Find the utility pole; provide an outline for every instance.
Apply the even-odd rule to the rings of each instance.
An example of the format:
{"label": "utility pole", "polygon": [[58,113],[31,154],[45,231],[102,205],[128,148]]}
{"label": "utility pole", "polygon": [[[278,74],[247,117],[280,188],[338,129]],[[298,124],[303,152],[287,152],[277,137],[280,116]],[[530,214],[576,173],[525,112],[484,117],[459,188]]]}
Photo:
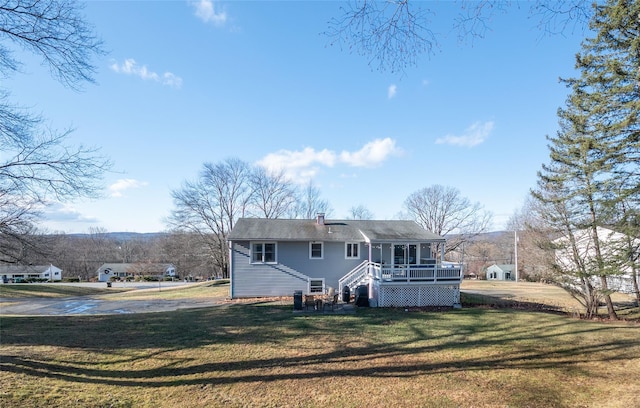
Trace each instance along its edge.
{"label": "utility pole", "polygon": [[518,270],[518,246],[517,229],[518,228],[514,229],[514,248],[515,268],[515,279],[517,283],[519,281]]}

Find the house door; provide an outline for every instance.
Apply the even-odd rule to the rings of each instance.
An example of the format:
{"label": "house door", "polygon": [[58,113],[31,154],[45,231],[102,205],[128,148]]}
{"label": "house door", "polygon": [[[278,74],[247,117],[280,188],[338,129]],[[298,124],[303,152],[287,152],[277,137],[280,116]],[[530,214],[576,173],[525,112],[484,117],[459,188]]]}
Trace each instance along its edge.
{"label": "house door", "polygon": [[417,244],[393,244],[393,255],[394,265],[411,264],[417,264]]}

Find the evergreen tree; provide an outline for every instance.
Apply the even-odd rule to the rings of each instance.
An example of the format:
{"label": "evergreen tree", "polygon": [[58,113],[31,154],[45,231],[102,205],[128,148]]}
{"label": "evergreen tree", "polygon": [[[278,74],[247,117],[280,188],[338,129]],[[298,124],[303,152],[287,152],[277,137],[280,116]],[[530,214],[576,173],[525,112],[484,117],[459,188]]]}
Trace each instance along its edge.
{"label": "evergreen tree", "polygon": [[571,90],[565,108],[558,110],[560,129],[556,137],[550,138],[550,164],[544,165],[539,175],[539,188],[533,195],[541,201],[550,204],[562,202],[572,208],[572,218],[558,217],[566,222],[555,225],[571,243],[576,231],[587,231],[592,246],[589,260],[575,258],[587,282],[592,276],[598,279],[601,293],[605,298],[610,318],[617,318],[606,279],[609,274],[620,273],[605,258],[604,241],[598,235],[598,226],[611,224],[626,219],[618,212],[621,202],[638,204],[640,186],[640,2],[632,0],[610,0],[602,5],[597,5],[589,27],[596,35],[582,42],[582,49],[576,58],[576,67],[581,77],[563,80]]}

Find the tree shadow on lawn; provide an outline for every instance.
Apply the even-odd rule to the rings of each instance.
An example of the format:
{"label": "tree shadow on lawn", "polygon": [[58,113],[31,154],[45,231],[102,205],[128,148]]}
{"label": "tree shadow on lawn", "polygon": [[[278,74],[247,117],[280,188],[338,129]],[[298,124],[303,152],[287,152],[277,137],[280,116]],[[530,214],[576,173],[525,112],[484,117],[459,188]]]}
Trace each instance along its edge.
{"label": "tree shadow on lawn", "polygon": [[[468,371],[498,370],[563,369],[569,370],[583,363],[611,362],[637,359],[640,354],[640,342],[636,336],[617,337],[606,335],[612,326],[570,320],[557,316],[541,314],[539,318],[519,319],[513,311],[473,309],[440,313],[406,313],[400,310],[367,309],[354,316],[292,316],[290,308],[249,306],[245,305],[144,315],[18,318],[2,319],[2,346],[54,346],[78,349],[84,353],[100,353],[97,359],[87,358],[85,362],[46,359],[38,353],[3,352],[0,363],[3,372],[72,382],[131,387],[159,387],[191,385],[218,385],[245,382],[270,382],[293,379],[311,379],[343,377],[409,377]],[[245,346],[267,349],[266,357],[214,355],[218,349],[239,347],[246,353],[254,349]],[[131,369],[133,362],[153,360],[153,368]],[[590,341],[576,342],[570,339],[588,336]],[[292,354],[292,349],[302,346],[301,351]]]}

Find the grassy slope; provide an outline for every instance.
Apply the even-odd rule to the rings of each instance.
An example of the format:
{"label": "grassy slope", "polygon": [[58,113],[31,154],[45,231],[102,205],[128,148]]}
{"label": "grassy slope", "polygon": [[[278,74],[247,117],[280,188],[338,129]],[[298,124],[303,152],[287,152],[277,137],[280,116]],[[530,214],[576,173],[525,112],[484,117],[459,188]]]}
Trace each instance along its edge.
{"label": "grassy slope", "polygon": [[9,299],[40,298],[59,298],[85,296],[108,300],[131,300],[197,298],[216,296],[224,297],[228,295],[228,281],[219,280],[217,281],[210,281],[188,286],[164,287],[160,284],[161,291],[157,288],[144,289],[124,288],[98,288],[80,285],[76,286],[49,284],[0,284],[0,298]]}
{"label": "grassy slope", "polygon": [[356,315],[294,315],[289,306],[232,305],[227,307],[139,315],[23,318],[2,318],[0,330],[1,347],[0,398],[1,407],[85,407],[346,406],[392,407],[397,406],[444,407],[626,407],[634,405],[640,392],[640,382],[627,380],[640,377],[640,327],[635,324],[587,322],[558,315],[502,309],[471,308],[444,312],[406,312],[394,309],[360,309]]}
{"label": "grassy slope", "polygon": [[30,284],[4,284],[0,285],[0,297],[6,299],[29,298],[57,298],[98,295],[115,291],[120,292],[128,289],[104,289],[89,287],[46,284]]}

